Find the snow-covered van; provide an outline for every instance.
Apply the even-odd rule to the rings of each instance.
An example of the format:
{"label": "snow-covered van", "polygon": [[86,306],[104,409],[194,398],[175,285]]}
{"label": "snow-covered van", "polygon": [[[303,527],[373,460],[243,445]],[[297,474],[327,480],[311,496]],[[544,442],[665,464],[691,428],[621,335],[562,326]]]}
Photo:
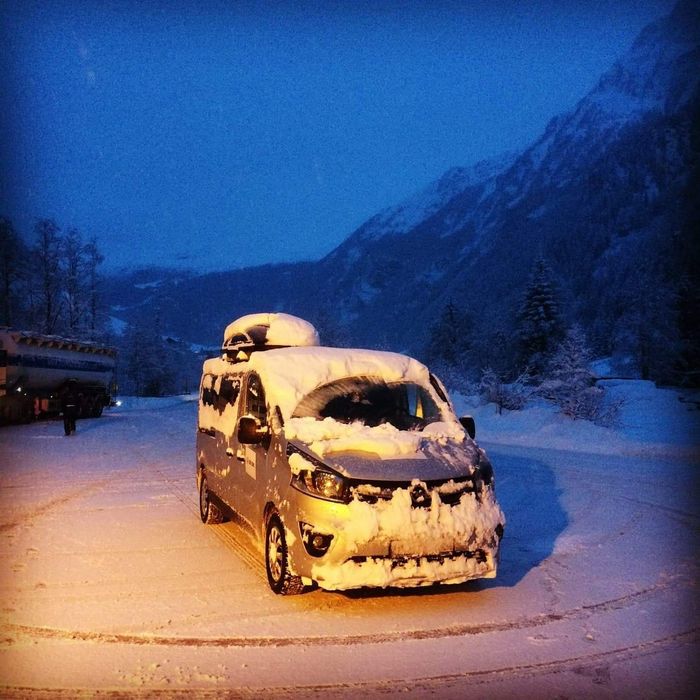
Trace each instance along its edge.
{"label": "snow-covered van", "polygon": [[368,350],[319,347],[317,331],[306,321],[283,313],[247,315],[226,327],[221,356],[204,362],[199,401],[196,472],[201,516],[204,523],[219,523],[232,513],[251,527],[264,554],[269,584],[275,593],[294,594],[313,584],[329,590],[364,587],[417,586],[495,577],[505,518],[495,498],[493,467],[473,439],[473,421],[457,419],[444,388],[422,363],[401,354]]}

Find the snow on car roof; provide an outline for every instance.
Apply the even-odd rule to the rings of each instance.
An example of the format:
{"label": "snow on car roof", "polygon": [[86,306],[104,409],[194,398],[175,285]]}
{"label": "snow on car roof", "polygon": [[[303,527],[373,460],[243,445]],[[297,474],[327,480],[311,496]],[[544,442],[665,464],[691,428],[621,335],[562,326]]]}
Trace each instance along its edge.
{"label": "snow on car roof", "polygon": [[298,317],[282,313],[258,313],[244,316],[232,322],[225,328],[223,347],[239,345],[300,346],[319,346],[319,335],[312,324]]}
{"label": "snow on car roof", "polygon": [[353,376],[371,376],[381,378],[388,382],[410,380],[425,384],[429,383],[429,374],[426,367],[412,358],[395,353],[368,350],[318,347],[286,348],[252,355],[248,364],[260,375],[271,405],[278,405],[284,417],[290,417],[302,398],[318,387],[336,380]]}
{"label": "snow on car roof", "polygon": [[429,371],[423,364],[412,358],[396,353],[362,349],[331,348],[315,346],[283,348],[253,353],[247,362],[234,364],[220,358],[206,361],[204,370],[218,374],[253,369],[260,375],[270,406],[278,405],[285,418],[289,418],[301,400],[314,389],[330,382],[353,376],[370,376],[380,378],[387,382],[410,381],[429,386]]}

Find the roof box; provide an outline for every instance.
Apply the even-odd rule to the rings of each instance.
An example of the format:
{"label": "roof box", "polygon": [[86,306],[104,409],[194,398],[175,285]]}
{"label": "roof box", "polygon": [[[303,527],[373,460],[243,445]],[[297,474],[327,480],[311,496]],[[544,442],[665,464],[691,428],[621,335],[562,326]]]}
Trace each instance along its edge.
{"label": "roof box", "polygon": [[260,313],[243,316],[230,324],[225,329],[222,349],[227,357],[233,361],[247,359],[251,352],[283,347],[306,347],[319,345],[319,336],[313,325],[303,319],[283,313]]}

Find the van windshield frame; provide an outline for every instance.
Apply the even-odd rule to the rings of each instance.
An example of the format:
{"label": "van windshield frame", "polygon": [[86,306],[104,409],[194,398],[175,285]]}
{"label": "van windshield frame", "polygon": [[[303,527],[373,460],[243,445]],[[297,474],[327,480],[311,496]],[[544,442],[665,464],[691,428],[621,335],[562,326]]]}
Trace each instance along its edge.
{"label": "van windshield frame", "polygon": [[429,388],[411,381],[388,382],[382,378],[369,376],[353,376],[334,381],[318,387],[311,392],[299,403],[292,416],[293,418],[312,417],[319,421],[329,417],[341,423],[360,423],[369,427],[374,427],[387,423],[400,430],[421,430],[428,424],[445,420],[445,414]]}

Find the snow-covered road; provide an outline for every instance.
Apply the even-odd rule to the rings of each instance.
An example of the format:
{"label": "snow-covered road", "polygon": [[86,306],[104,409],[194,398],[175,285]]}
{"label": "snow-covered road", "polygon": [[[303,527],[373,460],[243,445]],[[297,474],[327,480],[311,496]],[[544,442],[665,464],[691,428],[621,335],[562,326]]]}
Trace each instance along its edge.
{"label": "snow-covered road", "polygon": [[700,515],[697,500],[697,463],[485,444],[496,468],[498,496],[508,518],[498,579],[412,591],[312,592],[296,597],[277,597],[267,588],[261,557],[239,523],[205,527],[198,518],[194,473],[195,402],[144,402],[79,423],[77,435],[66,438],[58,421],[0,429],[0,532],[2,613],[0,635],[0,685],[3,697],[72,697],[77,690],[218,697],[350,697],[396,693],[404,697],[690,697],[698,693],[697,533]]}

